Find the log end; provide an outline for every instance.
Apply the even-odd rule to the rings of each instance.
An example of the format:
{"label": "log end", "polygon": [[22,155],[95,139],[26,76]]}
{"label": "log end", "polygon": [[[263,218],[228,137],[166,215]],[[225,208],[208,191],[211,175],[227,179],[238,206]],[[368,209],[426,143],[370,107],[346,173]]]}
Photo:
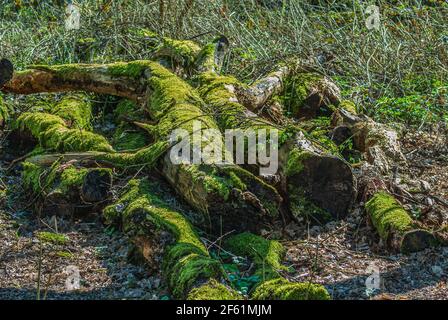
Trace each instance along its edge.
{"label": "log end", "polygon": [[[329,216],[324,211],[328,212],[332,218],[339,219],[344,217],[348,214],[356,193],[356,182],[350,165],[343,160],[337,157],[329,155],[315,153],[298,149],[294,149],[289,154],[285,173],[287,177],[287,192],[291,200],[296,200],[299,210],[301,207],[304,215],[312,214],[318,220],[328,220]],[[306,199],[315,206],[307,206],[303,199]],[[320,212],[317,208],[323,209]]]}
{"label": "log end", "polygon": [[430,231],[419,229],[415,229],[417,230],[412,230],[405,233],[402,238],[400,246],[400,251],[403,253],[409,253],[421,251],[427,248],[437,246],[438,242],[435,236]]}
{"label": "log end", "polygon": [[98,202],[103,201],[108,197],[111,187],[112,183],[112,173],[110,169],[102,169],[97,169],[91,170],[87,173],[84,179],[81,190],[81,197],[85,202],[94,203]]}

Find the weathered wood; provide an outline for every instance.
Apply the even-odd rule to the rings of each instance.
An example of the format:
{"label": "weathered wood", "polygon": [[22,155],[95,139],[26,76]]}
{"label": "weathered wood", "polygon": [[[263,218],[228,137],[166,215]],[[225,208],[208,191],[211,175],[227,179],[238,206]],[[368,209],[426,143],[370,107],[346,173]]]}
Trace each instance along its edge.
{"label": "weathered wood", "polygon": [[235,87],[239,83],[235,78],[219,76],[211,72],[205,72],[198,77],[199,92],[210,108],[210,112],[214,113],[221,131],[228,129],[239,129],[243,132],[248,129],[259,130],[265,130],[268,136],[274,130],[278,130],[279,142],[277,146],[279,153],[278,161],[281,184],[280,189],[285,196],[289,198],[290,206],[294,216],[309,215],[314,220],[322,221],[330,218],[326,210],[335,218],[343,218],[348,212],[356,194],[356,182],[350,166],[344,160],[329,154],[311,142],[299,131],[293,132],[277,127],[249,111],[239,103],[235,91]]}
{"label": "weathered wood", "polygon": [[379,235],[384,241],[387,247],[394,251],[405,253],[420,251],[432,246],[435,246],[439,243],[433,233],[418,226],[412,219],[409,214],[393,196],[384,191],[379,191],[372,196],[365,206],[367,213]]}
{"label": "weathered wood", "polygon": [[332,114],[332,125],[336,128],[334,129],[343,127],[350,130],[350,134],[353,139],[355,148],[360,151],[365,153],[367,161],[371,164],[380,169],[381,173],[387,173],[391,171],[392,167],[398,164],[406,164],[406,159],[401,150],[401,146],[399,141],[397,132],[391,128],[384,124],[377,123],[365,115],[356,115],[345,109],[340,108]]}
{"label": "weathered wood", "polygon": [[[81,90],[113,94],[144,102],[145,109],[156,124],[153,128],[155,140],[152,145],[133,154],[121,154],[108,150],[92,149],[104,152],[105,160],[123,165],[150,164],[160,157],[161,170],[164,176],[178,193],[194,208],[203,214],[202,225],[204,229],[216,234],[233,230],[259,232],[278,217],[281,198],[275,189],[247,171],[231,163],[223,165],[191,164],[173,164],[167,151],[170,145],[169,138],[174,129],[184,129],[192,135],[195,121],[201,122],[202,130],[218,128],[213,119],[202,110],[204,103],[192,87],[158,64],[150,61],[136,61],[128,63],[116,63],[105,65],[93,65],[77,64],[51,67],[47,66],[15,73],[13,78],[2,90],[19,93],[30,93],[54,91]],[[86,151],[70,149],[64,151]],[[36,130],[40,132],[40,126]]]}

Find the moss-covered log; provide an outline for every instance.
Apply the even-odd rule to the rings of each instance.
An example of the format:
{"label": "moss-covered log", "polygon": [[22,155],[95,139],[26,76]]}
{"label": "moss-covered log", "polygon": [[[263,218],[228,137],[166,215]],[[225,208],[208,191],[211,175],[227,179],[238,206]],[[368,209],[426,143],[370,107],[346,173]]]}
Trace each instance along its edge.
{"label": "moss-covered log", "polygon": [[284,255],[284,248],[278,241],[268,240],[250,233],[242,233],[227,239],[225,243],[225,247],[234,254],[241,256],[249,257],[255,265],[255,274],[260,278],[260,282],[253,288],[251,298],[258,300],[329,300],[330,297],[326,289],[321,285],[310,283],[294,283],[282,277],[281,272],[286,272],[287,268],[280,263]]}
{"label": "moss-covered log", "polygon": [[[196,209],[203,214],[202,225],[206,230],[216,234],[233,230],[258,232],[280,215],[278,209],[281,198],[275,189],[247,171],[231,163],[223,165],[197,164],[173,164],[167,151],[171,133],[176,129],[184,129],[193,137],[195,120],[201,124],[201,130],[212,129],[219,131],[214,120],[204,112],[204,103],[192,87],[159,64],[151,61],[135,61],[127,63],[116,63],[105,65],[91,65],[77,64],[51,67],[47,66],[16,73],[3,89],[8,92],[27,93],[72,90],[83,90],[113,94],[144,102],[145,108],[155,125],[149,127],[154,139],[154,144],[134,154],[124,154],[112,153],[94,146],[90,149],[105,152],[96,156],[105,157],[107,161],[126,165],[137,160],[141,164],[152,163],[160,157],[162,170],[165,177],[181,196]],[[65,132],[63,120],[54,115],[48,120],[42,119],[41,115],[34,113],[24,115],[21,124],[30,123],[27,127],[43,141],[47,139],[47,127],[54,128],[49,132]],[[59,139],[54,143],[50,138],[51,146],[59,146]],[[63,147],[64,151],[75,150]]]}
{"label": "moss-covered log", "polygon": [[117,202],[104,209],[104,216],[107,223],[119,223],[124,231],[130,236],[138,251],[150,267],[157,269],[161,267],[166,282],[174,298],[183,299],[187,298],[194,299],[234,299],[241,298],[236,292],[220,283],[224,276],[224,271],[219,261],[211,258],[207,250],[189,221],[180,213],[174,210],[164,201],[157,183],[144,180],[130,180],[124,192]]}
{"label": "moss-covered log", "polygon": [[278,97],[283,103],[286,112],[287,112],[296,119],[309,119],[321,115],[331,115],[332,111],[331,106],[335,106],[339,105],[341,98],[340,91],[336,84],[329,78],[318,73],[313,72],[309,73],[297,73],[286,79],[283,90],[279,93]]}
{"label": "moss-covered log", "polygon": [[81,95],[70,95],[63,98],[57,103],[46,108],[46,110],[38,111],[43,108],[36,107],[30,111],[21,114],[14,123],[13,128],[19,131],[19,135],[31,136],[38,141],[40,146],[44,149],[55,151],[99,151],[110,152],[114,150],[103,136],[89,131],[91,128],[91,104]]}
{"label": "moss-covered log", "polygon": [[42,167],[29,162],[22,162],[23,171],[21,176],[25,187],[39,195],[42,211],[45,214],[70,217],[74,215],[95,212],[104,207],[109,196],[112,183],[112,173],[110,169],[100,168],[85,168],[79,167],[69,164],[62,164],[57,161],[50,167]]}
{"label": "moss-covered log", "polygon": [[199,92],[217,118],[217,122],[222,132],[227,129],[254,130],[265,130],[269,142],[269,135],[274,130],[278,130],[278,143],[276,147],[279,153],[278,164],[281,180],[280,190],[288,197],[290,208],[294,216],[309,216],[312,220],[323,221],[328,220],[332,217],[341,218],[347,214],[354,198],[356,190],[356,183],[350,165],[340,158],[330,154],[306,138],[302,131],[280,128],[260,118],[240,104],[235,93],[235,87],[239,85],[238,81],[231,77],[219,76],[211,72],[207,72],[198,76]]}
{"label": "moss-covered log", "polygon": [[381,191],[374,194],[366,204],[365,207],[374,227],[387,246],[393,250],[405,253],[419,251],[437,244],[437,240],[431,232],[419,228],[407,212],[398,202],[393,196],[384,191]]}
{"label": "moss-covered log", "polygon": [[303,118],[309,119],[321,114],[331,114],[331,106],[339,104],[341,99],[339,89],[331,79],[314,71],[309,62],[298,60],[283,62],[277,65],[272,72],[248,86],[239,85],[237,88],[237,95],[240,102],[250,110],[257,113],[266,114],[265,108],[273,104],[267,103],[271,100],[277,100],[281,101],[286,113],[297,119]]}
{"label": "moss-covered log", "polygon": [[28,94],[46,92],[86,91],[104,94],[116,95],[136,100],[143,94],[146,88],[145,81],[140,82],[142,74],[145,68],[138,62],[134,62],[127,63],[117,62],[107,66],[91,64],[76,64],[52,66],[47,66],[41,65],[31,66],[26,70],[14,72],[12,79],[4,85],[0,91],[19,94]]}

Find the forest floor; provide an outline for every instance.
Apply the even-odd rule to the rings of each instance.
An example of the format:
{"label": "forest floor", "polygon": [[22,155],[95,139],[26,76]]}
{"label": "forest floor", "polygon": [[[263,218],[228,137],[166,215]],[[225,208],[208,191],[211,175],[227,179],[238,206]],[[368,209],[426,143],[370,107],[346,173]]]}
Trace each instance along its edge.
{"label": "forest floor", "polygon": [[[147,59],[154,53],[140,27],[174,39],[192,39],[203,46],[222,33],[230,38],[231,50],[222,69],[223,74],[232,75],[250,85],[281,61],[291,58],[309,59],[314,56],[319,62],[320,72],[332,78],[341,89],[343,98],[355,102],[358,111],[381,123],[400,126],[401,145],[409,165],[393,169],[389,178],[400,194],[394,194],[416,221],[428,228],[438,230],[448,222],[448,86],[447,77],[448,46],[447,3],[421,5],[422,1],[374,1],[380,8],[380,29],[366,29],[368,14],[364,1],[319,1],[261,1],[185,0],[161,1],[101,1],[85,0],[81,7],[81,29],[65,31],[66,8],[49,1],[37,1],[34,6],[27,1],[3,1],[0,16],[0,58],[7,57],[20,71],[29,65],[43,64],[54,65],[87,60],[93,63]],[[0,299],[38,299],[61,299],[170,299],[159,272],[155,274],[146,266],[132,263],[128,257],[133,253],[129,240],[123,233],[103,225],[100,213],[72,220],[35,215],[36,199],[21,187],[20,169],[6,172],[10,162],[24,155],[15,153],[16,146],[5,146],[0,131]],[[291,268],[285,277],[294,281],[312,281],[325,285],[333,299],[448,299],[448,247],[433,248],[407,255],[389,253],[369,223],[361,200],[343,220],[317,226],[309,226],[304,222],[290,224],[276,234],[266,234],[266,238],[281,238],[287,252],[284,263]],[[42,243],[38,235],[42,230],[64,234],[68,240],[59,244]],[[80,290],[71,291],[66,288],[66,281],[70,277],[69,266],[78,267],[80,274]],[[366,280],[376,268],[382,284],[381,289],[373,292],[366,290]],[[16,110],[27,110],[24,96],[6,97]],[[230,262],[230,267],[244,267],[246,271],[237,270],[239,277],[251,269],[250,261],[240,264]],[[103,135],[111,134],[115,128],[102,123],[94,130],[104,130]],[[10,195],[2,198],[2,191],[7,189]],[[360,168],[354,168],[359,178]]]}
{"label": "forest floor", "polygon": [[[36,299],[39,275],[40,299],[161,299],[169,297],[159,274],[154,274],[143,266],[131,263],[129,259],[131,247],[127,238],[122,233],[104,226],[96,214],[77,220],[65,220],[52,217],[37,217],[27,210],[30,204],[24,202],[21,209],[11,207],[4,202],[0,208],[0,299]],[[372,227],[368,223],[362,206],[358,205],[344,220],[331,222],[323,226],[307,226],[291,223],[282,231],[291,240],[283,242],[287,250],[285,262],[291,272],[284,275],[294,281],[312,281],[325,285],[334,299],[448,299],[448,247],[434,248],[408,255],[387,253]],[[447,220],[448,181],[447,136],[446,131],[436,130],[437,134],[413,131],[404,135],[402,142],[408,162],[408,168],[399,168],[394,178],[403,189],[407,190],[412,198],[404,198],[404,206],[422,223],[436,226]],[[65,244],[43,244],[37,237],[38,231],[57,231],[69,237]],[[70,275],[67,266],[76,266],[80,273],[80,290],[68,291],[65,282]],[[373,292],[366,290],[366,280],[372,273],[368,266],[378,268],[382,288]],[[20,186],[18,176],[9,176],[5,184]]]}

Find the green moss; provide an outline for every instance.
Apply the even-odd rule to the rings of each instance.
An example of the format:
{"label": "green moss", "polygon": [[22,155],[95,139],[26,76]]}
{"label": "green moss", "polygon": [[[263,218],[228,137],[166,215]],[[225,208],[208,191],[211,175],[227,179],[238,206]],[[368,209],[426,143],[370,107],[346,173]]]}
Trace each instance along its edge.
{"label": "green moss", "polygon": [[338,108],[340,108],[348,111],[353,114],[357,114],[357,110],[356,106],[354,102],[349,100],[342,100],[339,105]]}
{"label": "green moss", "polygon": [[242,129],[242,130],[250,128],[255,130],[260,129],[266,129],[268,133],[272,129],[276,128],[268,124],[263,120],[257,117],[248,117],[246,108],[237,102],[236,94],[227,88],[230,86],[239,86],[240,82],[235,78],[227,76],[218,76],[211,72],[206,72],[198,76],[196,80],[197,80],[201,97],[205,100],[210,107],[210,112],[216,113],[216,117],[219,128],[223,131],[227,129]]}
{"label": "green moss", "polygon": [[166,153],[170,145],[168,141],[162,141],[156,142],[147,147],[140,149],[135,152],[125,152],[121,153],[117,152],[102,154],[95,157],[99,160],[103,160],[111,163],[118,167],[140,166],[145,165],[149,168],[154,166],[158,160]]}
{"label": "green moss", "polygon": [[253,300],[330,300],[330,296],[327,290],[321,285],[310,283],[294,283],[282,278],[278,278],[265,282],[256,288],[252,296]]}
{"label": "green moss", "polygon": [[66,259],[71,259],[75,256],[70,252],[66,251],[57,251],[56,254],[59,257]]}
{"label": "green moss", "polygon": [[22,181],[25,187],[30,189],[35,192],[39,192],[44,191],[53,184],[57,176],[58,163],[56,162],[49,168],[42,167],[30,162],[24,161],[22,164],[23,169],[22,174]]}
{"label": "green moss", "polygon": [[104,151],[108,152],[113,150],[107,140],[102,136],[88,131],[77,129],[69,129],[62,118],[58,116],[50,114],[37,112],[32,113],[27,112],[20,115],[15,124],[15,128],[23,131],[26,130],[30,132],[39,142],[43,148],[59,151]]}
{"label": "green moss", "polygon": [[190,291],[187,298],[189,300],[242,300],[243,298],[241,295],[229,288],[213,279],[212,279],[203,285]]}
{"label": "green moss", "polygon": [[[64,193],[70,190],[74,187],[81,187],[83,183],[85,177],[89,171],[89,170],[85,168],[80,168],[80,169],[73,167],[75,166],[71,166],[66,168],[65,168],[62,172],[60,176],[60,183],[58,187],[61,191],[62,192]],[[103,169],[106,170],[110,170],[108,169]]]}
{"label": "green moss", "polygon": [[310,152],[302,150],[298,148],[293,148],[288,154],[288,156],[286,164],[284,171],[286,176],[292,176],[300,173],[303,171],[304,167],[303,161],[309,159],[312,155]]}
{"label": "green moss", "polygon": [[383,191],[380,191],[375,194],[365,205],[366,210],[370,217],[372,222],[379,234],[381,238],[387,241],[389,238],[391,232],[404,234],[407,231],[413,229],[414,225],[412,218],[409,215],[397,201],[394,197]]}
{"label": "green moss", "polygon": [[281,264],[281,260],[284,254],[284,247],[277,241],[271,240],[267,240],[262,237],[249,233],[242,233],[231,237],[225,242],[225,246],[233,253],[237,255],[250,257],[255,264],[256,269],[255,274],[265,281],[274,278],[280,277],[279,271],[286,270],[286,267]]}
{"label": "green moss", "polygon": [[121,99],[118,103],[116,107],[114,109],[114,114],[115,120],[119,123],[121,123],[122,119],[120,119],[121,117],[132,118],[130,119],[141,120],[144,116],[144,115],[140,107],[134,102],[130,100],[126,99]]}
{"label": "green moss", "polygon": [[108,72],[111,76],[116,77],[128,77],[138,79],[143,75],[143,73],[148,67],[146,61],[134,61],[130,62],[118,62],[108,65]]}
{"label": "green moss", "polygon": [[184,216],[170,208],[157,193],[157,184],[142,180],[131,180],[128,184],[126,192],[115,204],[107,207],[103,212],[107,222],[121,220],[125,231],[133,235],[142,235],[161,230],[170,234],[174,239],[174,243],[165,250],[162,269],[170,289],[175,297],[185,297],[192,288],[201,280],[207,280],[211,278],[220,278],[223,271],[219,261],[211,259],[206,248],[191,225]]}
{"label": "green moss", "polygon": [[55,105],[49,113],[56,115],[60,117],[66,121],[68,127],[72,127],[73,128],[91,130],[92,106],[90,102],[85,95],[79,95],[72,94],[62,98],[60,102]]}
{"label": "green moss", "polygon": [[162,42],[163,44],[161,51],[165,50],[169,52],[171,58],[182,63],[186,67],[192,66],[197,56],[201,50],[200,46],[193,41],[183,40],[176,40],[168,38],[163,38]]}
{"label": "green moss", "polygon": [[38,232],[37,237],[40,241],[44,243],[48,243],[58,245],[64,245],[68,243],[69,239],[67,235],[57,233],[49,232]]}
{"label": "green moss", "polygon": [[118,151],[127,150],[131,150],[140,149],[146,146],[149,141],[146,135],[142,132],[126,124],[121,124],[115,131],[112,142],[113,148]]}
{"label": "green moss", "polygon": [[206,280],[212,278],[220,278],[224,272],[219,261],[211,258],[201,253],[187,253],[191,250],[185,250],[185,245],[181,244],[175,246],[170,249],[165,257],[163,269],[165,274],[167,275],[167,280],[174,296],[179,297],[185,297],[195,284],[203,280]]}
{"label": "green moss", "polygon": [[0,126],[4,124],[4,123],[8,121],[9,117],[9,113],[7,105],[4,102],[2,97],[0,95]]}
{"label": "green moss", "polygon": [[305,101],[308,97],[310,93],[309,90],[316,82],[320,81],[323,77],[322,75],[315,73],[299,73],[285,80],[283,93],[278,96],[278,97],[285,108],[285,111],[293,115],[298,114],[300,110],[303,106]]}
{"label": "green moss", "polygon": [[251,297],[256,300],[272,299],[281,300],[327,300],[331,297],[323,286],[310,283],[293,283],[282,277],[279,271],[284,271],[288,269],[280,263],[284,253],[284,248],[279,242],[265,239],[250,233],[243,233],[230,237],[225,243],[225,247],[234,254],[242,256],[248,256],[254,263],[256,268],[255,273],[262,280],[256,287]]}

